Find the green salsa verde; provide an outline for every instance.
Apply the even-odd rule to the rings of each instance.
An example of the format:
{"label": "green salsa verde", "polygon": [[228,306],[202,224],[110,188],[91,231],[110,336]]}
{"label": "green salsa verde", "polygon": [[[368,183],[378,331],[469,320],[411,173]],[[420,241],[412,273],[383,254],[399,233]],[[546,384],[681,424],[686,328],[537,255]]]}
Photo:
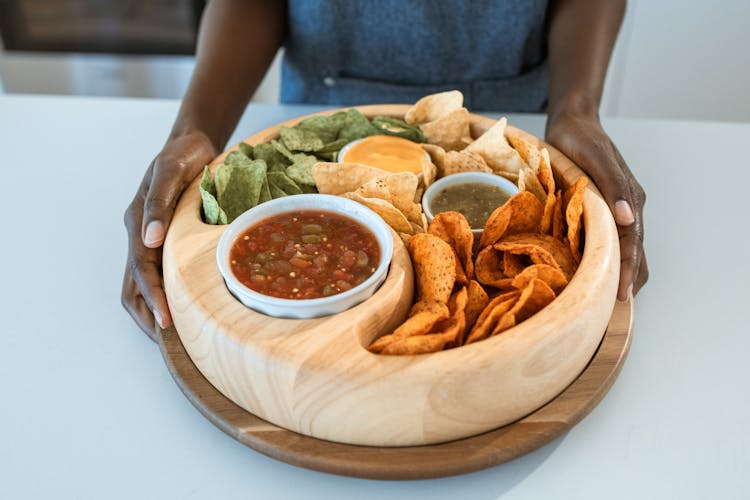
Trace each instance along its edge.
{"label": "green salsa verde", "polygon": [[469,182],[447,186],[437,193],[430,202],[430,208],[433,214],[449,211],[457,211],[464,215],[472,229],[483,229],[490,214],[497,208],[502,205],[510,198],[510,194],[498,186],[488,184],[481,182]]}

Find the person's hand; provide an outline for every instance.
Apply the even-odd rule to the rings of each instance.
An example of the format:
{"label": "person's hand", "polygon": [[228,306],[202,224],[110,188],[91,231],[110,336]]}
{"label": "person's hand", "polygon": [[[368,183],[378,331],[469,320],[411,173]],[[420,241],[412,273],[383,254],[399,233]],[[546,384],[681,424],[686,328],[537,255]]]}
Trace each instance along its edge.
{"label": "person's hand", "polygon": [[169,140],[147,169],[136,195],[125,212],[124,219],[129,241],[127,262],[124,274],[121,298],[122,304],[138,325],[152,340],[156,341],[155,319],[163,329],[172,323],[162,282],[161,267],[162,245],[177,202],[181,194],[217,153],[216,149],[204,134],[194,133]]}
{"label": "person's hand", "polygon": [[645,201],[645,192],[635,178],[612,141],[604,131],[597,116],[592,116],[582,113],[561,112],[550,116],[547,122],[546,135],[547,142],[558,149],[585,171],[594,181],[613,213],[619,233],[621,261],[620,278],[617,297],[622,301],[638,291],[648,279],[648,268],[643,246],[643,208]]}

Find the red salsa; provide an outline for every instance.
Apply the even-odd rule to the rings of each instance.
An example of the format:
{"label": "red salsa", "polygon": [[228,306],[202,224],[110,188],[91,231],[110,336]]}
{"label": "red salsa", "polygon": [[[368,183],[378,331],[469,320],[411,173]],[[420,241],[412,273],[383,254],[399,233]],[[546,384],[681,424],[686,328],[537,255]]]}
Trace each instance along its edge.
{"label": "red salsa", "polygon": [[231,270],[241,283],[251,289],[262,294],[285,299],[313,299],[337,294],[353,288],[368,279],[378,267],[380,256],[380,248],[375,236],[370,230],[354,219],[333,212],[310,210],[285,213],[268,218],[251,227],[238,237],[230,251]]}

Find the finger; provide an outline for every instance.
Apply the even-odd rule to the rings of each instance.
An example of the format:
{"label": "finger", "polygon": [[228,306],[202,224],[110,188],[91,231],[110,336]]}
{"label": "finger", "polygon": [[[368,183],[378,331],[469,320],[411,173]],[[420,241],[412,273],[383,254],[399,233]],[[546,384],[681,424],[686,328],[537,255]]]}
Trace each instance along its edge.
{"label": "finger", "polygon": [[625,301],[632,295],[633,291],[635,278],[640,268],[642,243],[641,236],[638,232],[637,225],[617,228],[620,234],[620,278],[617,296],[618,300]]}
{"label": "finger", "polygon": [[161,275],[161,256],[159,251],[152,249],[144,249],[129,263],[129,271],[134,280],[140,294],[156,320],[162,328],[167,328],[172,324],[172,320],[163,286]]}
{"label": "finger", "polygon": [[630,188],[629,176],[619,162],[614,146],[607,136],[603,135],[593,138],[584,149],[577,144],[571,148],[572,158],[587,174],[591,176],[610,208],[618,225],[625,226],[632,225],[635,221],[635,210]]}
{"label": "finger", "polygon": [[178,199],[187,186],[188,182],[177,167],[170,165],[164,166],[157,161],[154,167],[152,176],[148,191],[145,198],[142,226],[142,241],[146,247],[155,248],[162,245]]}
{"label": "finger", "polygon": [[142,297],[138,292],[134,281],[126,269],[123,281],[121,300],[123,306],[139,327],[152,340],[156,341],[156,334],[154,326],[154,317],[151,311]]}

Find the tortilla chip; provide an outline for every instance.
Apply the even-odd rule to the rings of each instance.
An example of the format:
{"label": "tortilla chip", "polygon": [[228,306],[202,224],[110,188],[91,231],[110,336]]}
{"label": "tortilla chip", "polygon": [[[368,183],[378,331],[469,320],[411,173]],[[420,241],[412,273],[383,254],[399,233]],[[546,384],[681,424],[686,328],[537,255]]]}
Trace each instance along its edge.
{"label": "tortilla chip", "polygon": [[571,252],[576,262],[580,262],[581,258],[581,239],[582,225],[583,203],[584,193],[588,182],[587,178],[582,176],[565,192],[564,199],[566,202],[565,217],[568,229],[567,236]]}
{"label": "tortilla chip", "polygon": [[544,264],[535,264],[525,268],[515,277],[512,284],[516,289],[525,289],[533,279],[538,279],[546,283],[553,291],[557,295],[564,289],[568,282],[564,274],[557,268]]}
{"label": "tortilla chip", "polygon": [[423,124],[421,128],[424,134],[426,141],[432,144],[437,144],[447,151],[464,149],[471,141],[469,113],[466,108],[460,108],[445,115],[436,120]]}
{"label": "tortilla chip", "polygon": [[500,288],[509,288],[512,284],[512,279],[505,275],[503,269],[503,253],[494,249],[493,246],[487,246],[478,253],[475,262],[475,274],[477,281],[485,285]]}
{"label": "tortilla chip", "polygon": [[398,210],[402,212],[409,221],[417,224],[421,224],[422,206],[414,201],[419,181],[417,175],[409,172],[402,172],[388,175],[384,178],[384,182],[390,195],[391,202]]}
{"label": "tortilla chip", "polygon": [[533,144],[517,136],[506,136],[507,139],[510,144],[519,154],[522,159],[531,169],[535,174],[538,172],[541,159],[541,154],[538,148]]}
{"label": "tortilla chip", "polygon": [[545,189],[546,193],[546,197],[543,214],[540,224],[540,233],[549,234],[552,232],[552,223],[554,215],[555,205],[556,201],[554,176],[551,167],[548,152],[545,147],[542,151],[540,166],[538,177],[540,182]]}
{"label": "tortilla chip", "polygon": [[547,195],[544,188],[539,181],[537,176],[531,168],[525,166],[520,169],[518,180],[518,187],[520,191],[528,191],[535,195],[540,202],[545,203],[547,198]]}
{"label": "tortilla chip", "polygon": [[489,298],[483,287],[475,280],[471,280],[467,288],[467,303],[465,312],[466,324],[466,330],[470,331],[479,316],[489,302]]}
{"label": "tortilla chip", "polygon": [[456,269],[454,253],[450,245],[436,236],[426,233],[422,233],[413,236],[409,241],[407,248],[412,259],[414,270],[417,292],[417,299],[447,303],[452,293],[456,277]]}
{"label": "tortilla chip", "polygon": [[447,152],[437,145],[425,145],[424,148],[430,155],[437,168],[437,175],[439,178],[456,173],[467,172],[479,172],[492,173],[492,169],[488,167],[485,161],[479,154],[466,151],[449,151]]}
{"label": "tortilla chip", "polygon": [[497,174],[507,176],[513,179],[517,179],[520,170],[525,164],[516,150],[512,148],[506,139],[504,133],[505,128],[508,120],[504,117],[473,142],[464,150],[477,153],[484,158],[489,167]]}
{"label": "tortilla chip", "polygon": [[506,251],[519,255],[527,255],[534,264],[546,264],[562,271],[569,281],[576,269],[576,264],[568,245],[548,235],[535,233],[522,233],[513,235],[507,235],[494,244],[493,248],[499,251]]}
{"label": "tortilla chip", "polygon": [[552,301],[555,297],[555,294],[552,290],[544,281],[537,279],[532,279],[527,286],[523,289],[519,298],[512,308],[505,313],[500,319],[492,331],[491,335],[496,335],[518,324],[539,311]]}
{"label": "tortilla chip", "polygon": [[489,216],[480,240],[479,249],[483,248],[494,243],[505,235],[538,231],[543,209],[541,202],[532,194],[527,191],[522,191],[513,196],[503,205],[494,210]]}
{"label": "tortilla chip", "polygon": [[403,214],[389,202],[380,198],[365,197],[356,192],[348,192],[341,194],[341,196],[357,202],[369,208],[379,215],[389,226],[399,233],[411,234],[412,230],[412,226]]}
{"label": "tortilla chip", "polygon": [[387,175],[389,172],[370,166],[356,163],[333,163],[319,162],[314,165],[312,169],[312,175],[319,192],[323,194],[339,195],[348,192],[352,192],[370,180]]}
{"label": "tortilla chip", "polygon": [[552,236],[557,239],[562,240],[566,237],[566,228],[565,219],[563,215],[563,198],[562,191],[558,190],[556,194],[556,200],[552,215]]}
{"label": "tortilla chip", "polygon": [[466,287],[462,287],[450,297],[448,305],[451,315],[451,321],[449,325],[444,321],[445,324],[437,324],[432,333],[444,336],[447,339],[445,347],[456,347],[462,344],[466,326],[466,309],[468,302],[468,292]]}
{"label": "tortilla chip", "polygon": [[520,291],[512,291],[497,296],[490,301],[477,319],[474,325],[466,339],[465,344],[473,343],[489,337],[499,321],[507,311],[511,309],[518,299],[520,295]]}
{"label": "tortilla chip", "polygon": [[[456,255],[459,265],[467,279],[470,280],[474,278],[474,265],[472,261],[472,253],[474,238],[473,233],[465,217],[459,212],[452,211],[439,213],[430,224],[428,228],[428,233],[437,236],[450,245]],[[468,284],[468,281],[462,284]]]}
{"label": "tortilla chip", "polygon": [[456,110],[462,108],[463,104],[463,96],[460,91],[455,90],[433,94],[423,97],[412,106],[406,113],[404,118],[407,124],[412,124],[430,122],[434,121]]}
{"label": "tortilla chip", "polygon": [[[527,262],[525,262],[523,256],[512,254],[509,252],[504,252],[502,257],[503,267],[503,271],[506,276],[510,278],[514,278],[522,272],[527,266]],[[514,283],[513,287],[519,288]]]}
{"label": "tortilla chip", "polygon": [[431,161],[426,158],[423,158],[419,161],[422,166],[422,185],[425,189],[429,187],[437,178],[437,167]]}
{"label": "tortilla chip", "polygon": [[437,322],[446,319],[450,317],[450,312],[448,306],[444,303],[432,301],[420,301],[413,305],[406,322],[405,320],[393,333],[381,337],[375,340],[368,348],[369,352],[377,353],[381,352],[386,346],[395,341],[414,336],[427,334]]}
{"label": "tortilla chip", "polygon": [[449,340],[447,336],[432,334],[426,334],[397,340],[388,344],[380,353],[384,355],[412,355],[429,353],[441,351]]}

